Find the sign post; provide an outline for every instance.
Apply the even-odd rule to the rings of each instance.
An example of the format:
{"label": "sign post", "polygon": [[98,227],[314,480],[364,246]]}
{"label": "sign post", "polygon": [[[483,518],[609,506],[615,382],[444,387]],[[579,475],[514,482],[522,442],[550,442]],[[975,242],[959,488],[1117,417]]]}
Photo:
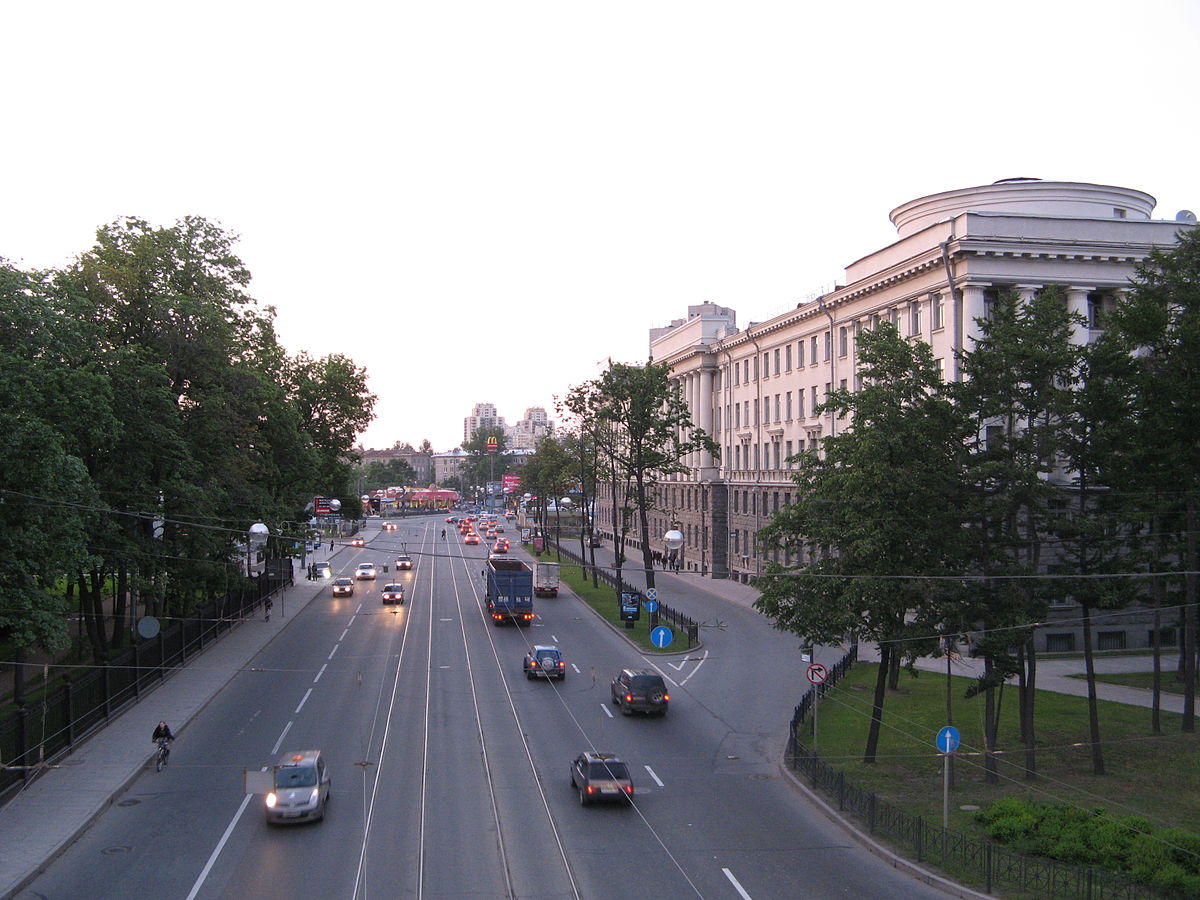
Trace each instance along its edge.
{"label": "sign post", "polygon": [[951,756],[960,744],[960,735],[956,727],[948,725],[942,728],[937,734],[935,742],[938,750],[943,756],[943,829],[948,831],[949,823],[949,796],[950,764]]}
{"label": "sign post", "polygon": [[817,754],[818,740],[818,712],[820,691],[819,686],[825,682],[828,676],[828,671],[825,666],[814,662],[807,667],[806,678],[813,686],[813,754]]}

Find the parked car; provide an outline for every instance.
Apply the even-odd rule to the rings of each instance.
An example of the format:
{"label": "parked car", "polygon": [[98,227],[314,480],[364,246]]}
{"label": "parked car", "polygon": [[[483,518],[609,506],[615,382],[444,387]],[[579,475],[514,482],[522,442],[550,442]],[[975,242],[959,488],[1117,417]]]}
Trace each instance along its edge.
{"label": "parked car", "polygon": [[525,654],[523,661],[523,670],[527,679],[531,680],[538,677],[553,678],[560,680],[565,680],[566,672],[566,662],[562,654],[557,647],[550,645],[536,645]]}
{"label": "parked car", "polygon": [[340,577],[335,579],[332,584],[332,590],[333,596],[349,596],[353,594],[354,588],[354,581],[348,577]]}
{"label": "parked car", "polygon": [[611,693],[612,703],[619,706],[623,714],[628,715],[634,711],[663,716],[667,713],[670,698],[663,676],[649,669],[638,669],[629,668],[621,670],[611,683]]}
{"label": "parked car", "polygon": [[586,805],[603,800],[621,800],[632,803],[634,788],[626,765],[616,754],[585,751],[573,760],[571,766],[571,787],[578,789],[580,804]]}

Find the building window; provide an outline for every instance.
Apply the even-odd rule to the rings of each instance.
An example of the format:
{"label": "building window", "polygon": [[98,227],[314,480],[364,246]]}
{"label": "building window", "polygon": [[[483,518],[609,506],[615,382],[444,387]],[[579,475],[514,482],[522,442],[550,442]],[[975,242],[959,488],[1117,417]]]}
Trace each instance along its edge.
{"label": "building window", "polygon": [[781,357],[781,350],[777,348],[774,351],[774,374],[779,375],[781,371],[780,365]]}
{"label": "building window", "polygon": [[777,393],[774,398],[775,406],[774,415],[774,419],[777,423],[781,421],[781,394]]}
{"label": "building window", "polygon": [[1047,634],[1046,639],[1046,652],[1057,653],[1074,652],[1075,648],[1075,637],[1074,633],[1059,633],[1057,634]]}
{"label": "building window", "polygon": [[831,331],[825,331],[823,337],[824,361],[830,361],[832,354],[832,335]]}
{"label": "building window", "polygon": [[930,298],[931,308],[931,324],[932,330],[936,331],[944,328],[944,311],[942,297],[941,293],[933,293]]}
{"label": "building window", "polygon": [[771,420],[771,407],[770,398],[768,395],[763,404],[763,420],[764,424],[770,424]]}
{"label": "building window", "polygon": [[753,401],[753,425],[759,425],[759,401],[756,397]]}
{"label": "building window", "polygon": [[[781,448],[780,444],[777,440],[773,445],[773,468],[777,470],[781,468],[780,461],[780,454]],[[776,506],[778,505],[776,498]]]}
{"label": "building window", "polygon": [[784,348],[785,366],[786,371],[790,372],[792,369],[792,347],[790,343]]}
{"label": "building window", "polygon": [[944,358],[935,358],[935,369],[939,381],[945,381],[944,366]]}
{"label": "building window", "polygon": [[791,457],[793,456],[793,441],[786,441],[785,456],[787,460],[788,468],[792,467]]}
{"label": "building window", "polygon": [[[741,444],[734,446],[734,466],[735,470],[741,470]],[[735,504],[736,506],[736,499]]]}
{"label": "building window", "polygon": [[740,385],[740,366],[735,362],[732,367],[733,377],[733,385],[735,386]]}
{"label": "building window", "polygon": [[801,419],[805,418],[804,403],[804,394],[802,390],[798,390],[797,393],[797,402],[798,406],[797,413],[797,417]]}
{"label": "building window", "polygon": [[1126,631],[1099,631],[1097,637],[1097,649],[1102,651],[1107,650],[1122,650],[1126,649]]}
{"label": "building window", "polygon": [[847,387],[847,379],[839,379],[839,390],[844,392]]}
{"label": "building window", "polygon": [[814,335],[810,339],[810,364],[815,365],[818,361],[818,337]]}
{"label": "building window", "polygon": [[755,471],[760,470],[761,466],[760,451],[757,443],[754,444],[754,461],[753,468]]}
{"label": "building window", "polygon": [[818,399],[818,389],[816,385],[810,387],[810,403],[812,415],[817,415]]}
{"label": "building window", "polygon": [[892,326],[896,327],[899,331],[899,311],[895,306],[888,310],[888,320]]}
{"label": "building window", "polygon": [[879,313],[874,313],[870,315],[869,322],[870,328],[873,330],[879,326],[881,319]]}
{"label": "building window", "polygon": [[749,384],[751,380],[750,375],[750,360],[748,359],[743,360],[743,383]]}
{"label": "building window", "polygon": [[797,358],[797,368],[803,368],[805,364],[805,348],[803,338],[797,342],[796,348]]}
{"label": "building window", "polygon": [[722,429],[721,424],[721,415],[722,411],[719,406],[714,410],[715,418],[715,432],[719,434]]}
{"label": "building window", "polygon": [[856,372],[854,376],[854,390],[856,393],[862,391],[863,382],[862,377],[860,373]]}
{"label": "building window", "polygon": [[791,422],[793,413],[792,400],[792,392],[788,391],[786,394],[786,401],[785,405],[786,421]]}
{"label": "building window", "polygon": [[[1160,646],[1175,646],[1176,640],[1174,627],[1159,628],[1159,636]],[[1153,647],[1154,637],[1154,631],[1150,629],[1147,633],[1146,646]]]}
{"label": "building window", "polygon": [[849,332],[847,327],[841,326],[838,333],[838,355],[841,357],[847,357],[849,350]]}
{"label": "building window", "polygon": [[915,336],[921,334],[921,308],[920,303],[914,301],[910,307],[910,334]]}
{"label": "building window", "polygon": [[735,404],[734,407],[735,419],[735,423],[734,428],[741,428],[741,404]]}

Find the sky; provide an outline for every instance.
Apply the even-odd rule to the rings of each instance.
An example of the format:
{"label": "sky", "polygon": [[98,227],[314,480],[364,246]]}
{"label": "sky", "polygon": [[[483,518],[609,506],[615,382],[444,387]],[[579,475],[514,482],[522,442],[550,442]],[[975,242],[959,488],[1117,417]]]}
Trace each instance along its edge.
{"label": "sky", "polygon": [[92,246],[96,228],[128,215],[165,227],[186,215],[204,216],[236,236],[255,300],[276,310],[276,330],[289,353],[344,354],[365,370],[378,403],[361,445],[374,449],[429,439],[439,452],[461,444],[463,419],[476,403],[491,402],[510,424],[538,405],[555,418],[555,399],[599,375],[607,360],[641,363],[649,356],[648,333],[707,300],[736,309],[739,326],[771,318],[840,280],[847,264],[894,241],[890,210],[916,197],[1020,176],[1134,187],[1157,198],[1156,219],[1200,208],[1196,66],[1200,56],[1200,4],[1192,0],[1010,0],[1006,2],[753,2],[445,0],[321,3],[210,0],[184,3],[61,0],[0,7],[0,83],[5,84],[0,155],[0,256],[25,269],[65,266]]}

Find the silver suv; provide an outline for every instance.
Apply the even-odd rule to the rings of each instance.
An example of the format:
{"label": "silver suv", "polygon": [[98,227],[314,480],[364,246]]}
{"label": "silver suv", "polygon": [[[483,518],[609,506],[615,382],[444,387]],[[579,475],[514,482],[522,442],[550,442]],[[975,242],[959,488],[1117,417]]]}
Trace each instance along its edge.
{"label": "silver suv", "polygon": [[578,790],[580,805],[588,805],[599,800],[622,800],[633,803],[634,788],[626,764],[614,754],[585,751],[573,760],[571,766],[571,785]]}
{"label": "silver suv", "polygon": [[628,715],[634,711],[663,716],[668,710],[670,698],[665,682],[661,675],[649,669],[623,669],[611,683],[611,695],[612,703],[619,706],[623,714]]}

